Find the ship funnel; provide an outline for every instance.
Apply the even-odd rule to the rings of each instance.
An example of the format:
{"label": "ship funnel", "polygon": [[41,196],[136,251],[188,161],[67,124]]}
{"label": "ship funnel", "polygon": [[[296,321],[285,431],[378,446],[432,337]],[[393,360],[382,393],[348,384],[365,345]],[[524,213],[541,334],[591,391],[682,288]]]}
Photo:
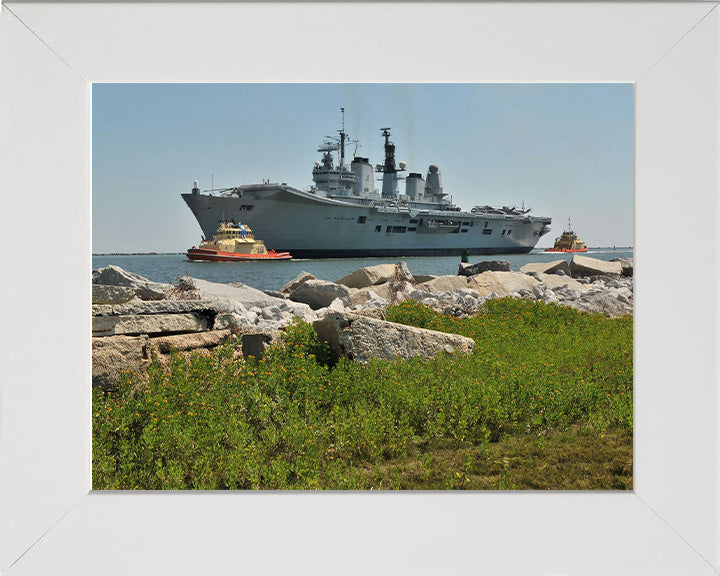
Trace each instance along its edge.
{"label": "ship funnel", "polygon": [[446,195],[443,191],[442,181],[440,171],[436,165],[430,165],[428,169],[427,180],[425,187],[425,193],[429,196],[438,197],[442,198]]}
{"label": "ship funnel", "polygon": [[420,173],[409,173],[406,179],[406,195],[410,197],[412,201],[414,201],[422,198],[426,184]]}
{"label": "ship funnel", "polygon": [[369,162],[368,158],[356,157],[351,161],[351,171],[356,179],[353,184],[352,191],[353,195],[358,196],[366,196],[374,191],[374,183],[373,170],[372,166]]}

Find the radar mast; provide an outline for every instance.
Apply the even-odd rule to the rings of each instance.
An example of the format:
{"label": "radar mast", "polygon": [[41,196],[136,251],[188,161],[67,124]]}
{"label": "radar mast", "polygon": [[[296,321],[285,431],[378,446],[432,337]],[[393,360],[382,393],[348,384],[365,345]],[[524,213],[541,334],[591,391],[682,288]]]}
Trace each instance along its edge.
{"label": "radar mast", "polygon": [[393,199],[397,197],[397,172],[404,170],[404,163],[400,162],[400,169],[396,168],[395,159],[395,145],[389,140],[390,136],[390,127],[385,127],[380,129],[381,133],[385,140],[384,146],[385,154],[385,161],[383,165],[377,165],[377,171],[383,173],[383,178],[382,197],[386,199]]}

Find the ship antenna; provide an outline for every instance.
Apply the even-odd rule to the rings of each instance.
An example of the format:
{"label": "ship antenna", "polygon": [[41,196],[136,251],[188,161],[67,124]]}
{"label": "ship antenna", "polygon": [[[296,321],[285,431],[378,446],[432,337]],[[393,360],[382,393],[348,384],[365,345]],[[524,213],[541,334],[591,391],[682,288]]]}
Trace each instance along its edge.
{"label": "ship antenna", "polygon": [[345,151],[345,136],[346,138],[344,118],[345,108],[341,106],[342,124],[342,129],[340,132],[340,169],[341,173],[344,165]]}

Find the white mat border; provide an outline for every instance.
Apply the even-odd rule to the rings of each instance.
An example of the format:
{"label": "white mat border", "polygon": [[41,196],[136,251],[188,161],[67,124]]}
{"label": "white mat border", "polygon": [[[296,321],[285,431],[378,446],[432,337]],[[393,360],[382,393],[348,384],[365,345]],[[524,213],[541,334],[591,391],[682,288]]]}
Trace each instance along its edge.
{"label": "white mat border", "polygon": [[[717,94],[718,16],[712,3],[621,5],[582,5],[455,4],[438,15],[438,4],[363,5],[373,16],[389,9],[389,22],[410,21],[396,42],[411,41],[412,23],[427,28],[439,18],[456,19],[459,32],[479,29],[472,54],[486,54],[490,44],[499,43],[501,53],[477,61],[478,73],[451,55],[467,45],[450,34],[447,22],[435,49],[401,56],[396,70],[311,74],[296,64],[317,46],[293,44],[293,26],[305,31],[334,22],[317,16],[316,6],[276,4],[280,48],[248,60],[238,40],[206,41],[241,11],[252,19],[267,18],[264,5],[64,5],[12,3],[2,15],[0,77],[13,81],[3,85],[2,198],[20,212],[3,211],[0,250],[0,287],[3,337],[2,396],[2,480],[0,565],[11,573],[90,572],[103,565],[104,573],[201,570],[220,573],[223,565],[254,572],[446,573],[479,568],[497,573],[712,573],[709,563],[718,566],[718,417],[717,365],[711,354],[717,353],[717,232],[702,227],[694,238],[708,248],[708,255],[687,255],[683,246],[653,250],[670,212],[657,206],[670,201],[707,209],[696,215],[703,225],[717,222],[717,162],[708,159],[718,150],[718,102],[698,101],[692,93]],[[638,304],[636,310],[636,494],[445,494],[401,495],[329,494],[160,494],[86,494],[89,487],[89,359],[89,321],[83,318],[89,304],[90,220],[90,93],[87,81],[178,80],[184,68],[187,81],[356,80],[526,81],[637,81],[636,239]],[[42,314],[22,310],[22,298],[45,297],[46,291],[17,282],[36,273],[38,264],[20,258],[12,249],[26,218],[42,205],[49,238],[63,248],[62,256],[44,268],[54,273],[66,272],[63,285],[54,285],[56,305]],[[661,280],[663,258],[685,255],[710,294],[690,307],[693,317],[687,322]],[[663,420],[669,413],[676,428],[703,434],[690,446],[672,441],[683,434],[664,434]],[[28,347],[37,331],[27,320],[43,322],[54,346]],[[605,39],[577,37],[578,22],[597,32],[600,19]],[[688,477],[677,477],[666,463],[669,446]],[[669,308],[668,338],[660,338],[656,317]],[[216,24],[189,37],[177,33],[198,28],[198,22]],[[321,535],[332,549],[314,548],[313,534]],[[368,47],[369,61],[386,46],[380,41]],[[655,355],[670,346],[678,361]],[[686,397],[669,404],[681,384]],[[429,72],[417,62],[441,61]],[[132,553],[132,562],[116,556],[123,548]],[[453,543],[479,547],[477,556]],[[231,66],[220,61],[222,51],[233,57]],[[136,34],[156,30],[153,42]],[[353,7],[322,4],[330,12]],[[232,554],[234,544],[244,551],[241,559]],[[532,558],[514,552],[517,548],[532,552]],[[666,109],[668,98],[679,104],[672,110]],[[485,12],[482,24],[477,24],[478,10]],[[636,546],[622,546],[635,535]],[[200,542],[195,556],[187,548]],[[291,548],[296,560],[281,553]]]}

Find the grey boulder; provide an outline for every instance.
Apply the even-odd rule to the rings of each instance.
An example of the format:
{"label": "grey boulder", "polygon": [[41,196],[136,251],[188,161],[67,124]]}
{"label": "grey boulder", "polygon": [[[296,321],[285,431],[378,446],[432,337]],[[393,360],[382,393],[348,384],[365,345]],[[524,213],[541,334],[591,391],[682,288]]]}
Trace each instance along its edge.
{"label": "grey boulder", "polygon": [[135,298],[136,292],[134,288],[131,287],[94,284],[92,286],[92,304],[118,304],[130,301]]}
{"label": "grey boulder", "polygon": [[209,314],[228,311],[239,313],[244,312],[244,308],[240,303],[226,302],[215,300],[172,300],[150,301],[134,300],[123,304],[111,305],[93,305],[92,310],[94,316],[105,315],[140,315],[163,314],[173,314],[195,312]]}
{"label": "grey boulder", "polygon": [[337,280],[335,284],[340,284],[349,288],[363,288],[388,282],[394,279],[399,271],[398,267],[394,264],[382,264],[368,267],[357,270]]}
{"label": "grey boulder", "polygon": [[487,271],[469,278],[467,287],[476,290],[480,295],[490,297],[491,294],[501,297],[509,296],[510,294],[519,292],[524,289],[531,290],[538,282],[534,277],[520,272],[501,272]]}
{"label": "grey boulder", "polygon": [[340,298],[346,306],[351,306],[351,292],[348,287],[323,280],[311,279],[303,283],[288,296],[290,300],[307,304],[314,310],[318,310],[329,306],[335,298]]}
{"label": "grey boulder", "polygon": [[624,258],[619,258],[611,260],[613,262],[618,262],[621,264],[622,276],[628,277],[633,276],[634,268],[634,258],[628,257],[622,257]]}
{"label": "grey boulder", "polygon": [[559,276],[555,274],[538,274],[536,277],[538,281],[542,282],[551,289],[554,290],[563,286],[566,286],[573,289],[583,291],[587,291],[588,287],[568,276]]}
{"label": "grey boulder", "polygon": [[382,299],[389,301],[392,297],[392,291],[390,283],[387,283],[358,289],[351,289],[351,304],[353,307],[357,306],[361,306],[367,302],[373,297]]}
{"label": "grey boulder", "polygon": [[474,286],[468,286],[468,278],[464,276],[443,275],[418,285],[418,288],[431,292],[458,292],[463,289]]}
{"label": "grey boulder", "polygon": [[317,278],[310,273],[305,271],[303,271],[287,284],[281,288],[280,292],[286,295],[291,293],[307,280],[313,280]]}
{"label": "grey boulder", "polygon": [[92,270],[92,284],[107,286],[117,286],[128,287],[134,289],[136,295],[143,300],[158,300],[163,299],[172,285],[153,282],[139,275],[125,270],[115,265],[109,265],[108,267]]}
{"label": "grey boulder", "polygon": [[118,316],[92,316],[92,336],[136,335],[145,334],[165,334],[204,331],[208,329],[209,319],[203,315],[192,313],[185,313],[181,314],[162,314]]}
{"label": "grey boulder", "polygon": [[355,361],[365,362],[373,358],[394,359],[392,358],[432,357],[438,354],[465,354],[473,352],[474,340],[462,336],[407,326],[355,314],[334,312],[329,314],[323,319],[314,322],[313,325],[319,337],[327,342],[336,354]]}
{"label": "grey boulder", "polygon": [[205,280],[193,278],[193,280],[201,299],[239,303],[248,308],[255,306],[262,308],[279,304],[285,300],[268,295],[262,291],[239,283],[233,285],[210,282]]}
{"label": "grey boulder", "polygon": [[585,276],[604,275],[614,275],[619,276],[622,272],[622,266],[620,262],[612,262],[574,254],[570,263],[570,270],[573,275]]}

